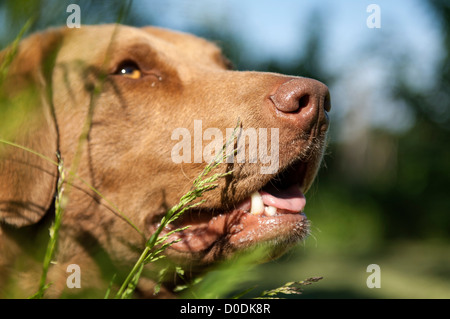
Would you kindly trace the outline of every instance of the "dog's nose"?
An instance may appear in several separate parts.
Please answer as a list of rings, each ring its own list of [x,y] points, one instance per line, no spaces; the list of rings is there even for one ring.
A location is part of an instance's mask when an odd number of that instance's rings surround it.
[[[281,120],[286,121],[290,124],[294,125],[303,130],[310,130],[314,125],[318,125],[322,131],[328,129],[328,117],[327,113],[331,108],[329,91],[326,85],[316,80],[305,78],[295,78],[285,82],[278,87],[273,95],[269,96],[276,109],[276,115]]]

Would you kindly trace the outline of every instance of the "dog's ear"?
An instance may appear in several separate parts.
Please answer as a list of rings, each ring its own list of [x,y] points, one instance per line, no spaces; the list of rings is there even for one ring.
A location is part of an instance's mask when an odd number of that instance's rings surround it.
[[[0,52],[0,223],[5,223],[19,227],[35,223],[42,218],[51,205],[56,187],[57,175],[57,167],[47,159],[56,160],[56,154],[58,147],[58,136],[51,96],[51,76],[57,52],[62,42],[63,34],[62,30],[56,29],[35,34],[14,45]]]

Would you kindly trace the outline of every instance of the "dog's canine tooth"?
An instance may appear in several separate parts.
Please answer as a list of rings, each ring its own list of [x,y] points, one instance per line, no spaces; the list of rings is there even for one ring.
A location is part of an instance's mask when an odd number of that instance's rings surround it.
[[[251,194],[251,206],[250,213],[255,215],[259,215],[263,214],[264,210],[264,206],[262,198],[259,192],[257,191]]]
[[[277,211],[277,208],[272,206],[266,206],[265,209],[265,215],[268,216],[272,216],[276,215]]]

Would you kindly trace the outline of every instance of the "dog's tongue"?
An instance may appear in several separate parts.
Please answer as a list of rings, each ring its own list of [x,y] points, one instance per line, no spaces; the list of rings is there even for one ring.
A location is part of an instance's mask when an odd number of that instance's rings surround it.
[[[260,192],[264,204],[268,206],[272,206],[277,208],[286,210],[294,212],[298,212],[303,211],[306,204],[306,200],[304,195],[300,189],[298,185],[293,185],[288,188],[280,190],[274,187],[262,189]]]

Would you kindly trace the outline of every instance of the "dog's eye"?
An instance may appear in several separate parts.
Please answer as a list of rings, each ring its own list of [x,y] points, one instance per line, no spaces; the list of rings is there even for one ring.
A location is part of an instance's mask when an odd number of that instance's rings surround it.
[[[142,73],[140,69],[137,64],[131,61],[127,61],[122,63],[121,63],[114,74],[119,75],[133,79],[138,79],[142,77]]]

